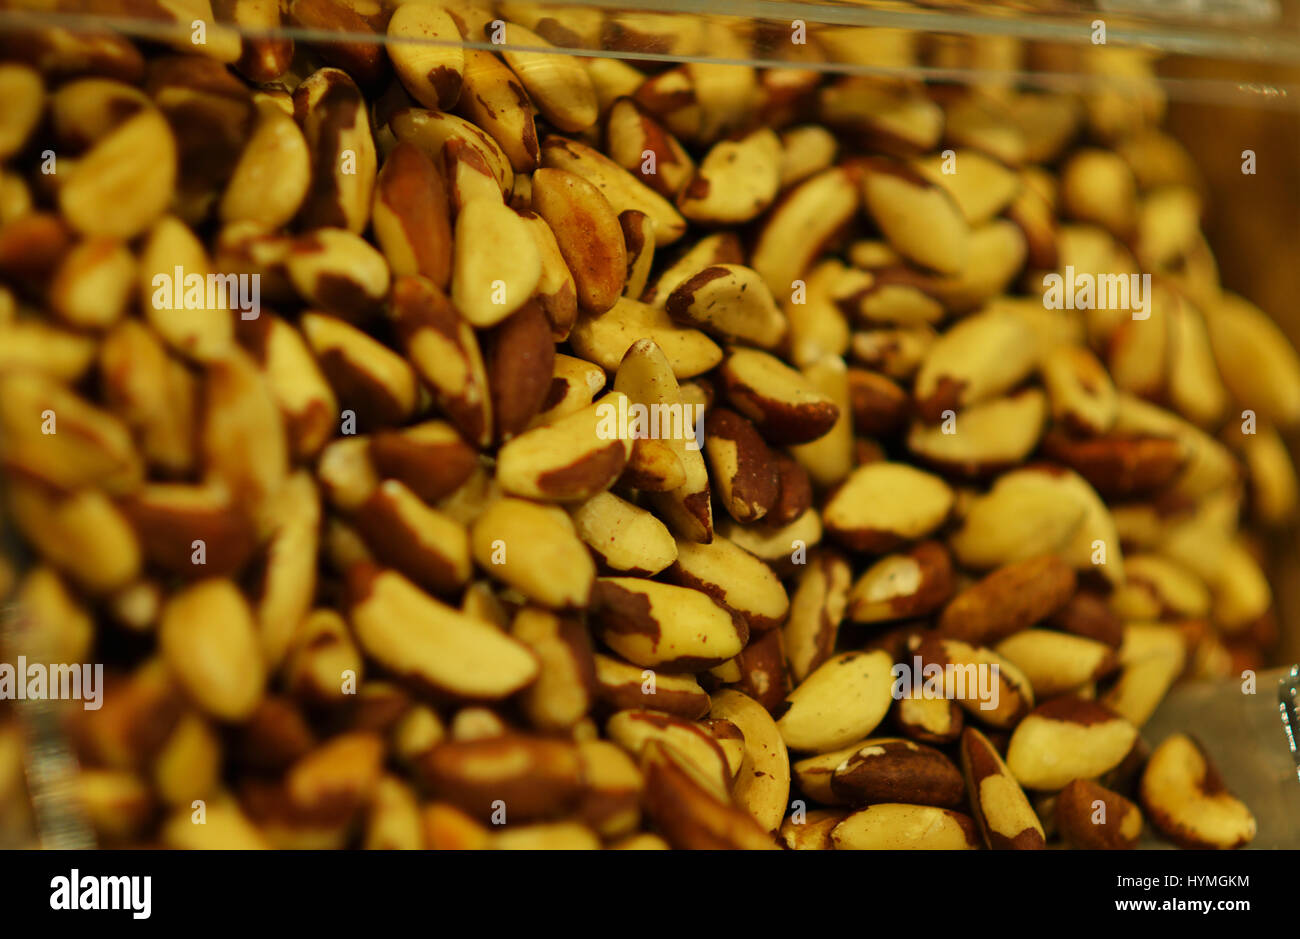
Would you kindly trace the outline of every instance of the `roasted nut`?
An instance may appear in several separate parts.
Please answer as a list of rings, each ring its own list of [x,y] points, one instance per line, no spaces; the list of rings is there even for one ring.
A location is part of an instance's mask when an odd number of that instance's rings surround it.
[[[951,595],[954,585],[951,558],[940,543],[928,540],[905,552],[886,556],[873,564],[853,585],[848,598],[848,615],[854,622],[870,623],[918,617],[932,613],[946,602]]]
[[[394,277],[419,274],[427,278],[444,291],[452,280],[452,233],[446,185],[436,163],[411,142],[399,142],[389,153],[380,170],[376,181],[372,219],[374,232]],[[431,8],[413,4],[411,10],[427,10]]]
[[[1074,594],[1076,582],[1075,574],[1058,556],[1045,555],[1005,566],[963,591],[946,606],[939,622],[940,629],[947,635],[976,644],[994,643],[1044,620],[1058,610]]]
[[[753,421],[765,438],[774,443],[805,443],[823,436],[834,425],[840,410],[835,403],[820,392],[802,375],[767,353],[751,349],[733,348],[722,363],[721,376],[727,397],[736,410]]]
[[[743,619],[752,632],[771,630],[782,624],[789,610],[789,599],[775,574],[756,557],[722,537],[716,535],[710,543],[701,543],[679,538],[677,544],[677,559],[667,572],[671,582],[698,590],[708,595],[720,606]]]
[[[461,44],[461,33],[451,13],[439,7],[421,4],[403,4],[394,10],[387,27],[388,44],[386,48],[395,71],[407,90],[423,106],[437,110],[451,110],[460,98],[465,68],[465,54]]]
[[[1142,816],[1136,805],[1121,795],[1105,788],[1090,780],[1079,779],[1071,782],[1057,795],[1055,813],[1057,827],[1064,841],[1075,848],[1099,850],[1129,849],[1135,846],[1142,832]]]
[[[942,480],[904,464],[881,462],[857,468],[828,501],[823,512],[827,531],[852,550],[883,554],[908,541],[921,539],[933,531],[947,519],[953,504],[953,492]]]
[[[711,791],[673,750],[657,741],[651,741],[646,744],[642,762],[645,779],[645,806],[647,813],[657,824],[673,847],[691,849],[776,849],[776,843],[745,811],[732,805],[727,798]]]
[[[575,281],[579,306],[585,312],[597,314],[610,309],[623,293],[628,269],[628,259],[621,225],[613,207],[597,187],[579,175],[564,170],[543,168],[533,174],[531,208],[546,221],[553,233],[565,262]]]
[[[696,590],[628,577],[602,577],[597,579],[592,595],[591,610],[597,621],[602,639],[609,647],[635,664],[672,671],[689,671],[720,664],[741,651],[748,637],[744,620],[718,606],[704,594]]]
[[[1117,766],[1137,740],[1137,727],[1098,703],[1071,696],[1061,696],[1044,703],[1025,717],[1016,728],[1007,749],[1007,765],[1020,783],[1028,788],[1044,790],[1058,790],[1073,780],[1096,778]]]
[[[776,724],[790,749],[825,753],[869,734],[883,719],[890,706],[892,681],[890,656],[877,650],[869,653],[849,652],[832,657],[807,676],[787,698],[789,707]]]
[[[879,741],[867,740],[832,771],[830,783],[832,793],[846,804],[858,806],[901,801],[904,797],[914,804],[954,808],[963,804],[964,786],[959,769],[939,751],[913,742],[883,739]]]
[[[986,844],[993,850],[1027,850],[1042,849],[1045,845],[1043,827],[1023,791],[987,739],[977,729],[966,727],[961,740],[961,761],[972,812]]]

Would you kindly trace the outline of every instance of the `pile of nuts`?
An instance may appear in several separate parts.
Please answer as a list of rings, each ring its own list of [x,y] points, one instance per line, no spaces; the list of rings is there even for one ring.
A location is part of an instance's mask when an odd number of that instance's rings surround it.
[[[1300,359],[1264,312],[1223,288],[1200,226],[1205,188],[1186,152],[1159,128],[1164,102],[1148,56],[1087,43],[1063,50],[1082,72],[1125,77],[1125,87],[1043,94],[992,81],[972,88],[783,68],[563,54],[548,47],[741,59],[760,54],[883,66],[1017,64],[1035,53],[1011,38],[926,36],[886,29],[758,24],[739,31],[706,19],[514,3],[216,0],[150,6],[151,39],[9,19],[0,35],[0,437],[6,512],[35,560],[0,570],[16,593],[19,628],[1,660],[107,664],[102,708],[66,707],[77,806],[103,846],[382,848],[952,848],[1133,847],[1146,824],[1182,846],[1229,848],[1250,842],[1256,823],[1193,738],[1177,734],[1148,751],[1138,733],[1174,682],[1259,669],[1277,631],[1255,531],[1290,523],[1297,481],[1279,431],[1300,426]],[[0,823],[25,828],[22,737],[12,702],[0,702]],[[1098,279],[1094,300],[1075,303],[1078,274]],[[1066,303],[1047,302],[1051,273],[1065,277]]]

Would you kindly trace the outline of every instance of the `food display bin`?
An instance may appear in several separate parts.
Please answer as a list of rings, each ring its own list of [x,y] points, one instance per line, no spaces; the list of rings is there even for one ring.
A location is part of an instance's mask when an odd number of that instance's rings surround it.
[[[532,3],[482,0],[0,0],[0,598],[0,847],[208,848],[1300,848],[1295,706],[1300,630],[1295,449],[1299,424],[1300,8],[1284,2],[792,2],[759,0]]]

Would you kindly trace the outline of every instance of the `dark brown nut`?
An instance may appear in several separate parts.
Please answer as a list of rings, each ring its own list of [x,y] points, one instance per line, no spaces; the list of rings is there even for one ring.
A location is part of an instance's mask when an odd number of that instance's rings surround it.
[[[602,577],[597,579],[590,606],[604,643],[634,664],[671,671],[687,671],[711,667],[726,661],[741,651],[749,635],[745,621],[717,605],[703,593],[692,589],[626,577]]]
[[[505,491],[519,496],[550,501],[583,501],[608,488],[622,472],[631,453],[632,441],[626,435],[626,427],[620,427],[619,412],[626,408],[626,396],[615,390],[597,403],[548,425],[525,432],[502,447],[498,455],[498,482]]]
[[[1002,567],[959,594],[946,607],[938,623],[943,634],[978,645],[995,643],[1049,617],[1066,603],[1075,591],[1076,579],[1073,570],[1057,556],[1045,555]]]
[[[970,850],[979,847],[979,833],[974,821],[963,813],[933,806],[885,802],[876,804],[846,816],[831,832],[831,846],[838,850]]]
[[[518,173],[532,172],[538,166],[540,153],[530,97],[512,71],[491,52],[466,48],[461,97],[458,105],[463,115],[491,135],[507,156],[514,171]]]
[[[818,111],[821,119],[867,148],[901,156],[908,156],[932,150],[940,141],[943,128],[943,111],[918,89],[907,83],[893,83],[866,76],[850,76],[821,88],[818,97]],[[875,31],[846,29],[833,31],[839,35],[831,40],[844,43],[850,61],[859,61],[866,47],[861,42]]]
[[[586,607],[591,596],[596,572],[595,566],[572,521],[561,507],[535,504],[521,499],[502,498],[490,505],[473,523],[471,537],[474,559],[484,571],[501,580],[535,602],[547,607],[561,609]]]
[[[436,164],[415,145],[400,141],[389,153],[377,177],[372,215],[373,230],[394,277],[419,274],[427,277],[444,291],[450,285],[452,270],[452,234],[446,184]],[[417,5],[411,9],[430,9]]]
[[[955,701],[969,714],[988,726],[999,730],[1015,727],[1034,706],[1033,690],[1026,676],[1011,662],[990,649],[928,634],[918,641],[907,640],[906,646],[913,654],[913,661],[920,660],[923,668],[933,665],[943,670],[943,697]],[[980,676],[983,671],[988,673],[987,681]]]
[[[397,569],[425,589],[437,594],[454,594],[467,583],[472,569],[468,532],[463,525],[422,501],[418,496],[398,480],[391,479],[383,482],[356,510],[352,521],[375,558],[381,563]]]
[[[780,714],[786,698],[793,688],[787,664],[783,637],[780,630],[773,629],[750,642],[734,660],[741,676],[734,687],[771,714]],[[784,803],[780,808],[784,812]]]
[[[694,769],[669,747],[657,741],[651,741],[646,744],[642,759],[645,782],[644,803],[646,812],[674,847],[686,849],[777,849],[776,843],[747,812],[733,805],[725,793],[715,793],[696,776]]]
[[[827,502],[822,513],[827,532],[852,550],[883,554],[909,541],[922,539],[939,527],[950,515],[954,498],[951,488],[939,478],[902,463],[879,462],[857,468]]]
[[[388,62],[382,42],[375,41],[383,34],[384,25],[381,18],[363,15],[357,6],[341,0],[290,0],[287,11],[289,20],[312,32],[308,35],[333,35],[340,38],[303,40],[321,58],[354,77],[361,84],[367,87],[377,86],[388,72]],[[357,37],[353,40],[342,38],[348,36]]]
[[[784,453],[773,451],[772,458],[778,481],[778,495],[766,517],[767,522],[774,525],[789,525],[801,518],[813,502],[812,484],[807,470],[795,460]]]
[[[1187,466],[1187,447],[1180,441],[1165,437],[1113,433],[1084,439],[1073,438],[1055,430],[1048,433],[1043,441],[1043,455],[1069,467],[1083,476],[1101,495],[1113,499],[1140,498],[1165,490]]]
[[[190,309],[173,301],[182,284],[172,279],[177,268],[185,272],[185,279],[197,276],[206,279],[212,272],[207,252],[195,234],[180,220],[172,216],[164,216],[152,227],[141,251],[138,269],[140,276],[140,303],[149,324],[174,351],[199,362],[206,362],[228,354],[233,344],[233,313],[228,308]]]
[[[473,445],[486,446],[492,441],[491,401],[485,367],[473,328],[461,318],[444,293],[430,281],[421,277],[402,277],[395,282],[388,309],[408,359],[422,380],[432,389],[438,405]]]
[[[193,485],[181,483],[148,483],[122,501],[122,509],[136,530],[146,559],[170,573],[188,579],[236,574],[251,556],[257,545],[258,537],[254,522],[232,500],[225,488],[219,485]]]
[[[694,775],[704,781],[709,789],[722,796],[729,793],[733,776],[724,748],[707,724],[685,720],[667,713],[653,710],[618,711],[609,718],[605,730],[609,738],[622,747],[635,758],[640,759],[648,743],[655,741],[661,743],[690,765]]]
[[[522,48],[547,50],[552,44],[534,31],[516,23],[504,24],[505,44],[501,52],[506,63],[519,79],[544,118],[564,132],[575,133],[583,132],[596,123],[599,113],[596,91],[584,65],[587,60],[555,52],[541,51],[517,51]]]
[[[473,325],[480,328],[495,325],[525,304],[537,289],[542,277],[542,260],[532,229],[517,212],[500,203],[486,199],[475,199],[461,209],[455,224],[452,298],[460,314]]]
[[[435,747],[417,763],[416,771],[435,797],[447,801],[484,822],[505,818],[506,823],[564,816],[575,807],[582,793],[581,766],[576,745],[562,740],[509,734],[501,737],[468,741],[447,741]]]
[[[722,365],[721,375],[728,400],[737,411],[754,421],[765,438],[774,443],[804,443],[819,438],[830,430],[839,416],[839,408],[828,398],[815,389],[808,380],[773,356],[754,349],[733,348]]]
[[[460,98],[465,66],[465,53],[461,45],[462,35],[451,13],[439,7],[421,4],[403,5],[395,9],[388,23],[386,50],[399,79],[408,92],[422,105],[428,108],[445,111],[454,107]]]
[[[655,221],[655,242],[661,246],[674,242],[682,236],[686,229],[686,222],[670,203],[615,162],[592,148],[580,143],[551,135],[542,142],[542,162],[545,167],[566,170],[584,178],[603,194],[616,213],[631,210],[641,211]]]
[[[707,267],[682,282],[668,296],[665,307],[669,315],[676,321],[697,326],[724,341],[748,343],[769,350],[778,346],[786,335],[787,323],[766,285],[754,270],[740,265],[725,264]]]
[[[678,557],[677,544],[663,522],[650,512],[631,503],[610,492],[602,492],[573,509],[573,518],[578,534],[602,564],[613,572],[630,575],[653,576],[671,565]]]
[[[750,265],[760,274],[775,298],[786,298],[824,249],[855,216],[859,202],[858,189],[854,174],[844,167],[833,167],[811,177],[783,196],[767,215],[750,259]]]
[[[317,363],[308,344],[300,332],[280,317],[265,312],[256,319],[239,322],[237,335],[244,349],[250,353],[263,372],[283,415],[293,457],[298,459],[315,457],[338,427],[339,407],[336,396]]]
[[[834,771],[862,747],[896,738],[879,737],[859,740],[849,745],[795,761],[791,765],[791,770],[802,794],[815,802],[827,805],[841,805],[843,800],[831,790],[831,781]]]
[[[788,708],[777,723],[787,746],[794,750],[823,753],[869,735],[887,714],[891,702],[892,662],[886,652],[844,652],[827,660],[804,679],[787,698]]]
[[[1140,792],[1143,808],[1154,827],[1171,840],[1183,847],[1198,849],[1227,849],[1240,847],[1252,841],[1257,831],[1256,821],[1248,807],[1227,790],[1219,773],[1202,746],[1184,733],[1167,737],[1152,753],[1141,776]]]
[[[355,411],[359,429],[371,429],[403,423],[416,413],[419,402],[419,386],[415,373],[403,358],[362,331],[337,318],[310,312],[300,319],[301,328],[325,375],[344,407]]]
[[[567,339],[577,319],[578,313],[577,287],[573,275],[565,261],[554,232],[544,219],[529,210],[519,214],[533,234],[541,262],[541,274],[536,290],[535,299],[541,306],[550,325],[553,338],[558,342]]]
[[[526,430],[545,402],[551,386],[555,355],[550,325],[538,304],[530,301],[493,329],[487,341],[485,361],[498,440],[504,442]]]
[[[623,290],[624,295],[633,298],[639,298],[645,290],[655,258],[654,223],[648,216],[638,210],[627,210],[619,214],[619,223],[623,232],[627,261],[626,281]]]
[[[862,194],[867,209],[893,248],[904,256],[925,268],[947,274],[957,274],[965,267],[970,249],[971,229],[958,204],[948,192],[905,164],[876,159],[861,161]]]
[[[1051,627],[1081,637],[1098,641],[1116,649],[1121,645],[1123,633],[1123,622],[1118,614],[1114,612],[1107,598],[1092,590],[1078,590],[1065,604],[1047,619],[1046,624]]]
[[[244,720],[254,712],[263,697],[266,675],[252,613],[234,583],[223,579],[213,579],[200,582],[173,595],[163,610],[158,636],[163,659],[181,687],[204,712],[220,720],[236,722]]]
[[[844,614],[851,577],[851,569],[844,558],[831,551],[818,551],[799,574],[799,581],[791,600],[789,616],[782,630],[792,678],[798,683],[833,655],[840,624]]]
[[[680,379],[699,375],[713,368],[722,358],[722,350],[700,330],[680,327],[661,309],[627,298],[620,298],[608,312],[596,317],[584,317],[579,320],[570,338],[574,350],[584,358],[611,372],[616,371],[628,351],[641,339],[651,340],[666,355],[674,375]]]
[[[354,676],[358,685],[365,676],[365,664],[361,651],[353,640],[347,624],[339,614],[331,609],[316,609],[303,618],[292,635],[283,667],[286,689],[307,705],[326,705],[342,703],[349,692],[349,677]]]
[[[964,724],[963,711],[956,703],[946,699],[926,697],[914,690],[911,696],[905,696],[898,701],[894,713],[894,722],[902,733],[912,739],[931,744],[946,744],[954,742],[960,737]]]
[[[379,476],[400,481],[422,500],[432,503],[448,495],[468,479],[477,463],[477,452],[465,442],[450,424],[440,421],[430,421],[398,430],[381,430],[370,438],[369,455]]]
[[[572,727],[585,717],[592,704],[596,687],[595,667],[590,634],[581,621],[529,607],[518,611],[510,626],[511,635],[528,645],[540,661],[540,670],[537,680],[521,693],[520,705],[531,724],[542,733],[562,731]]]
[[[96,329],[108,328],[118,321],[124,313],[137,278],[135,257],[121,241],[107,238],[89,238],[67,251],[51,278],[48,298],[53,311],[64,321],[74,327]]]
[[[676,561],[668,571],[668,578],[671,582],[703,592],[725,609],[742,618],[753,633],[774,629],[784,621],[789,609],[789,602],[784,589],[770,568],[751,554],[722,537],[716,535],[710,543],[704,544],[685,539],[678,539]]]
[[[961,762],[972,812],[985,842],[993,850],[1032,850],[1045,848],[1045,838],[1042,825],[1023,791],[986,737],[974,728],[966,727],[961,738]]]
[[[691,178],[695,169],[693,160],[677,139],[640,105],[631,98],[619,97],[609,108],[606,126],[609,155],[613,161],[663,197],[673,200]]]
[[[391,276],[384,256],[359,236],[340,228],[319,228],[294,240],[285,260],[286,272],[295,289],[306,303],[322,310],[355,320],[379,309],[389,290]]]
[[[242,766],[273,773],[282,772],[317,746],[316,739],[301,708],[288,697],[268,694],[236,734],[231,757]]]
[[[1037,698],[1044,699],[1067,692],[1078,691],[1117,668],[1117,661],[1114,649],[1103,642],[1047,629],[1026,629],[996,644],[996,651],[1017,666],[1029,680]]]
[[[1022,320],[1003,311],[991,310],[964,319],[941,336],[927,352],[917,377],[913,394],[922,417],[931,422],[941,421],[948,410],[957,411],[972,404],[1003,394],[1025,379],[1036,364],[1035,344],[1032,335]]]
[[[937,425],[914,422],[907,436],[907,448],[919,460],[947,475],[972,479],[984,478],[1022,463],[1038,446],[1047,418],[1047,397],[1038,388],[1025,388],[1006,397],[984,401],[964,409],[954,424],[947,421]]]
[[[138,487],[143,477],[142,461],[136,452],[128,425],[109,412],[94,406],[45,374],[17,372],[0,376],[0,425],[5,437],[3,461],[8,472],[67,491],[93,484],[113,494],[128,492]]]
[[[848,377],[854,429],[859,434],[869,437],[888,436],[904,425],[910,406],[910,401],[905,391],[892,380],[884,375],[858,368],[848,368]]]
[[[1071,782],[1057,795],[1055,806],[1055,816],[1057,827],[1064,841],[1073,848],[1087,850],[1134,849],[1142,833],[1142,816],[1137,806],[1124,796],[1105,788],[1090,780],[1079,779]]]
[[[717,494],[730,515],[739,522],[746,523],[763,518],[776,503],[780,493],[779,482],[772,453],[749,421],[729,409],[714,407],[707,412],[705,420],[705,449],[711,469],[711,479],[717,486]]]
[[[61,265],[73,246],[74,234],[67,222],[53,213],[41,212],[30,212],[6,223],[0,230],[0,273],[32,292],[39,292]]]
[[[552,230],[565,262],[575,281],[579,307],[589,313],[598,314],[610,309],[623,293],[628,269],[627,251],[618,217],[609,201],[595,185],[577,174],[563,170],[543,168],[534,173],[532,179],[532,209],[544,219]]]
[[[909,741],[884,740],[877,742],[868,740],[833,770],[830,782],[831,792],[847,804],[857,806],[904,801],[912,804],[956,808],[963,804],[965,792],[961,771],[938,750]]]
[[[358,642],[366,653],[379,664],[419,686],[467,700],[500,700],[530,684],[538,676],[538,661],[528,649],[487,622],[466,615],[428,596],[398,573],[359,563],[348,571],[348,596],[349,618]]]
[[[1061,789],[1072,780],[1096,778],[1116,767],[1126,756],[1137,739],[1137,727],[1099,703],[1072,696],[1061,696],[1042,704],[1024,718],[1016,728],[1007,749],[1007,765],[1018,781],[1027,788],[1052,791]]]
[[[604,837],[614,837],[637,830],[641,818],[640,807],[643,777],[635,761],[620,747],[605,740],[578,741],[577,747],[581,768],[583,792],[577,807],[577,815]]]
[[[694,721],[703,717],[710,709],[709,697],[692,674],[658,673],[597,652],[595,659],[596,696],[611,709],[618,710],[650,708]]]
[[[710,149],[678,197],[678,206],[683,215],[692,221],[707,224],[740,224],[754,219],[771,205],[777,195],[780,183],[781,143],[773,130],[762,128],[738,139],[719,142]]]
[[[369,221],[377,169],[376,150],[362,93],[347,72],[324,67],[306,78],[294,91],[294,110],[311,154],[311,185],[298,216],[299,224],[308,229],[335,227],[360,235]],[[330,0],[306,0],[313,4],[324,4]],[[379,45],[368,46],[382,56]]]
[[[280,228],[292,220],[297,213],[307,192],[311,179],[310,152],[301,131],[290,115],[274,107],[265,107],[260,110],[256,125],[231,173],[220,202],[219,213],[222,222],[252,221],[270,230]]]
[[[902,553],[889,555],[876,562],[854,583],[848,598],[848,616],[856,623],[874,623],[928,616],[948,601],[955,587],[951,559],[947,551],[940,542],[926,541]]]

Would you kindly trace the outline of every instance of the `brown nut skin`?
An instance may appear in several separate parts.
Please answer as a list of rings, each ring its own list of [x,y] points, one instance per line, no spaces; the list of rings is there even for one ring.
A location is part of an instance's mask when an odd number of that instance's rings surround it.
[[[531,207],[551,227],[565,261],[575,280],[579,305],[587,313],[601,313],[611,308],[622,294],[627,275],[628,263],[626,245],[618,215],[599,189],[580,175],[560,169],[542,168],[533,173]]]
[[[1171,438],[1126,435],[1118,433],[1081,439],[1071,437],[1059,430],[1053,430],[1044,437],[1041,447],[1043,456],[1072,468],[1082,476],[1106,499],[1140,498],[1160,491],[1172,484],[1187,463],[1187,450],[1182,442]]]
[[[748,813],[721,799],[703,786],[686,763],[668,746],[653,740],[647,743],[642,753],[642,768],[645,775],[644,808],[666,839],[676,848],[700,850],[775,849],[779,847],[771,835],[763,830]]]
[[[968,726],[963,733],[960,746],[961,761],[972,812],[987,845],[994,850],[1042,850],[1045,846],[1045,838],[1042,826],[1029,801],[988,739],[977,730]]]
[[[452,270],[452,232],[446,182],[434,161],[412,143],[403,141],[398,143],[389,154],[377,177],[372,214],[374,233],[395,277],[416,274],[424,275],[444,291],[450,285]]]
[[[369,457],[380,477],[399,480],[426,502],[433,503],[451,494],[469,478],[478,464],[477,451],[462,439],[450,425],[442,422],[431,422],[397,430],[381,429],[369,438]]]
[[[818,392],[797,372],[774,357],[758,350],[737,348],[732,350],[722,364],[720,372],[726,396],[737,411],[751,419],[769,442],[781,444],[806,443],[821,437],[833,427],[839,415],[839,408],[829,399]]]
[[[1127,798],[1090,780],[1074,780],[1057,795],[1055,813],[1057,828],[1063,840],[1073,848],[1088,850],[1123,850],[1135,848],[1142,832],[1142,816],[1137,806]],[[1104,812],[1104,821],[1097,821],[1099,810]]]
[[[539,304],[534,301],[530,301],[492,330],[486,344],[485,360],[498,440],[504,442],[526,430],[533,418],[541,409],[551,388],[555,354],[550,325]]]
[[[1142,805],[1147,817],[1159,832],[1181,847],[1192,849],[1230,849],[1242,847],[1253,839],[1256,833],[1256,821],[1248,807],[1228,791],[1222,778],[1201,743],[1186,734],[1174,734],[1163,741],[1152,753],[1142,773],[1139,790]]]
[[[718,495],[730,515],[741,523],[755,521],[766,516],[779,499],[779,480],[771,452],[751,422],[730,409],[715,407],[706,412],[704,428],[704,443],[711,470],[711,479],[718,487]]]
[[[1116,649],[1121,647],[1123,636],[1123,621],[1111,608],[1106,599],[1096,591],[1080,589],[1065,604],[1048,617],[1045,625],[1065,632],[1102,642]]]
[[[754,638],[735,659],[741,673],[741,679],[734,686],[756,701],[775,717],[779,718],[786,706],[785,700],[792,688],[791,680],[785,657],[784,642],[781,630],[773,629]]]
[[[783,452],[772,451],[772,459],[778,482],[778,496],[766,515],[766,521],[775,525],[787,525],[793,522],[812,506],[813,500],[812,482],[807,470],[797,461]]]
[[[905,425],[910,409],[910,400],[905,391],[889,378],[878,373],[859,368],[849,368],[848,373],[851,406],[855,433],[868,437],[887,436],[899,430]]]
[[[944,634],[977,644],[990,644],[1028,627],[1049,616],[1063,605],[1074,592],[1076,583],[1074,571],[1056,555],[1046,555],[1003,567],[961,593],[948,604],[940,618],[939,627]]]
[[[902,802],[951,808],[960,807],[964,802],[965,789],[961,773],[948,757],[936,749],[909,741],[885,740],[877,743],[868,740],[833,771],[830,784],[832,792],[846,804],[857,806],[885,802]]]

